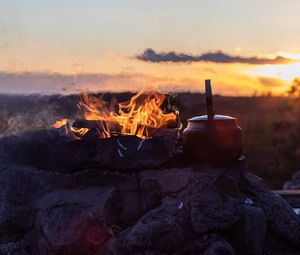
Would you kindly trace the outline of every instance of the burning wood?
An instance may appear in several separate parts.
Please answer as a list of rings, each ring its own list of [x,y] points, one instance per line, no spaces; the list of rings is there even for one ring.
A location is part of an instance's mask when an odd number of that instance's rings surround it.
[[[107,125],[111,127],[113,127],[110,132],[111,136],[119,136],[123,135],[122,131],[122,127],[117,123],[109,123],[104,121],[98,120],[94,120],[76,119],[72,125],[74,131],[75,130],[83,130],[88,129],[90,132],[92,129],[96,129],[99,133],[104,132],[105,132]],[[170,135],[170,134],[174,135],[174,132],[178,132],[178,128],[177,127],[173,125],[177,124],[172,122],[173,126],[162,127],[158,128],[146,126],[142,127],[140,124],[137,129],[143,129],[143,137],[146,137],[148,134],[151,138],[156,137],[163,135]],[[87,132],[82,135],[87,136]]]
[[[78,103],[80,119],[78,119],[71,125],[68,119],[59,120],[52,126],[55,128],[60,128],[64,127],[65,131],[65,136],[75,139],[82,139],[87,132],[92,129],[98,129],[101,138],[108,138],[114,136],[133,135],[143,139],[151,138],[157,134],[157,130],[167,128],[176,128],[178,123],[178,110],[173,110],[172,112],[166,113],[162,110],[162,105],[165,100],[164,94],[156,92],[143,93],[143,90],[132,97],[129,101],[118,103],[116,99],[114,99],[109,102],[105,101],[102,96],[98,97],[84,93],[82,95],[79,103]]]

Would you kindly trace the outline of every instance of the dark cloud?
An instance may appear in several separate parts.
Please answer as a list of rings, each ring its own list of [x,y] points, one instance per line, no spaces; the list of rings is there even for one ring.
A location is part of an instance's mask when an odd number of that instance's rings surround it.
[[[227,63],[239,63],[259,65],[268,64],[284,64],[294,62],[294,60],[278,56],[275,58],[268,58],[250,57],[234,56],[224,53],[221,51],[214,52],[210,52],[200,55],[194,55],[179,53],[173,51],[167,52],[157,52],[150,48],[148,48],[142,53],[135,57],[139,60],[156,63],[163,62],[172,62],[176,63],[185,62],[204,62]]]

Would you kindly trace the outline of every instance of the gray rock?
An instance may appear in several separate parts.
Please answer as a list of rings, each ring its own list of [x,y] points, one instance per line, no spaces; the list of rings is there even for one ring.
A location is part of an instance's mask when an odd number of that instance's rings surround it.
[[[24,167],[20,166],[3,166],[0,170],[0,243],[13,242],[18,240],[23,237],[26,233],[32,229],[34,218],[34,208],[35,202],[42,197],[44,188],[41,183],[42,179],[35,178],[34,174],[36,170],[30,167],[26,167],[26,171],[24,171]]]
[[[204,255],[234,255],[236,254],[232,246],[223,238],[223,239],[216,240],[216,241],[211,244],[205,252]]]
[[[61,136],[59,129],[41,129],[28,131],[21,133],[0,138],[0,160],[10,164],[16,164],[29,165],[58,172],[71,173],[89,167],[105,168],[117,171],[122,170],[123,172],[144,169],[149,169],[157,167],[165,163],[173,157],[173,150],[174,144],[177,138],[178,129],[171,129],[170,134],[156,137],[151,139],[143,140],[135,136],[116,136],[106,139],[94,139],[91,141],[71,139]]]
[[[296,171],[292,177],[292,180],[284,183],[283,188],[285,190],[296,190],[300,189],[300,172],[298,169],[297,173]]]
[[[126,254],[131,254],[135,252],[139,252],[145,250],[151,250],[168,253],[177,251],[182,248],[188,242],[191,235],[189,221],[189,215],[186,206],[182,210],[178,209],[177,204],[165,204],[151,211],[145,215],[131,228],[127,231],[121,234],[118,241],[119,249]]]
[[[277,236],[270,231],[266,234],[264,249],[263,254],[266,255],[300,255],[300,251],[299,248],[296,247],[286,240],[282,238]]]
[[[242,214],[241,203],[236,199],[228,196],[220,190],[214,185],[207,183],[198,182],[193,185],[189,186],[185,195],[185,199],[189,202],[191,223],[195,232],[199,234],[204,234],[208,232],[217,231],[228,229],[238,222]]]
[[[264,246],[267,227],[267,223],[265,215],[263,211],[259,207],[253,206],[245,205],[241,208],[243,209],[241,220],[238,222],[237,226],[232,229],[232,237],[228,238],[234,247],[237,254],[250,255],[259,255],[263,254],[263,248]]]
[[[63,251],[66,254],[80,254],[84,255],[93,254],[101,246],[105,246],[107,242],[111,237],[110,227],[118,222],[120,210],[119,206],[118,195],[114,189],[89,188],[84,190],[76,191],[64,190],[55,192],[48,194],[42,199],[38,205],[38,210],[35,223],[36,239],[37,239],[39,254],[59,254]]]
[[[241,193],[238,184],[237,180],[230,176],[225,174],[219,174],[221,175],[217,175],[213,183],[216,187],[227,195],[231,196],[232,197],[237,197],[242,194]]]
[[[252,194],[257,202],[258,206],[264,211],[267,221],[268,227],[268,231],[275,235],[276,235],[285,240],[292,245],[300,248],[300,219],[295,213],[288,203],[279,195],[269,189],[262,181],[262,180],[252,175],[247,175],[247,179],[243,185],[243,189],[248,192]]]
[[[258,178],[244,174],[241,165],[226,167],[197,166],[186,168],[178,168],[159,170],[148,170],[135,174],[127,174],[109,171],[102,168],[89,168],[69,174],[43,170],[27,166],[0,164],[0,255],[7,253],[14,255],[26,254],[35,255],[102,255],[113,254],[126,255],[139,254],[150,255],[217,254],[278,254],[299,254],[300,226],[299,220],[290,207],[282,198],[271,191]]]

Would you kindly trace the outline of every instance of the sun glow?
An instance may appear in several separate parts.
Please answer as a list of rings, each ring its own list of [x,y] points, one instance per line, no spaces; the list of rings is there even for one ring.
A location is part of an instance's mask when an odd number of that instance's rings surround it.
[[[296,54],[290,53],[283,51],[279,51],[277,55],[282,57],[290,59],[295,60],[295,61],[300,60],[300,54]]]
[[[293,80],[298,77],[300,77],[300,63],[296,62],[298,63],[294,63],[285,65],[266,65],[254,67],[252,67],[246,70],[245,73],[254,76],[264,77],[268,77],[282,80],[287,82],[291,82]]]

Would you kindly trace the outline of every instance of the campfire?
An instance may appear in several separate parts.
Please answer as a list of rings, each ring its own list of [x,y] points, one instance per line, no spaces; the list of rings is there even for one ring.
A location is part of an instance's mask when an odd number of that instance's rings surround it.
[[[5,137],[0,144],[0,158],[10,163],[25,164],[49,170],[65,172],[75,172],[88,167],[95,167],[124,172],[161,167],[171,161],[180,148],[177,143],[180,129],[179,113],[176,108],[169,103],[168,97],[161,93],[140,91],[125,102],[118,102],[116,98],[106,101],[103,95],[99,96],[83,93],[78,103],[78,112],[75,119],[63,119],[55,122],[52,128],[32,130],[21,133],[13,138]]]
[[[143,90],[133,96],[129,101],[119,103],[115,97],[109,102],[104,100],[103,96],[99,96],[91,95],[86,92],[81,95],[78,105],[78,118],[73,123],[68,119],[57,120],[52,127],[61,129],[63,135],[73,139],[81,139],[92,131],[97,133],[97,138],[101,139],[108,138],[115,136],[136,136],[142,139],[147,139],[155,137],[160,133],[159,131],[169,128],[176,128],[178,125],[178,117],[179,113],[177,109],[169,104],[167,106],[168,113],[161,108],[166,99],[166,95],[155,91],[149,92],[144,92]]]
[[[32,130],[0,138],[0,176],[1,194],[0,227],[0,254],[79,255],[97,255],[196,254],[243,254],[248,255],[299,254],[300,242],[300,219],[283,199],[272,191],[258,178],[249,174],[243,157],[238,158],[242,152],[241,131],[232,117],[214,114],[210,82],[206,80],[207,115],[195,117],[188,120],[188,126],[183,133],[182,140],[177,139],[180,126],[178,111],[169,104],[165,96],[157,92],[139,92],[126,102],[107,101],[102,97],[83,93],[78,104],[78,117],[73,120],[65,119],[58,121],[50,128]]]

